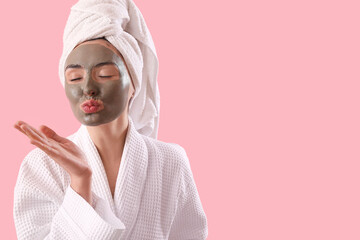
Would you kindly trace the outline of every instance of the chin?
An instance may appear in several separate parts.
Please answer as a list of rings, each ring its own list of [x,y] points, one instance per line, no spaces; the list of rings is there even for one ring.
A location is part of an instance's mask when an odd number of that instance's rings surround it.
[[[107,119],[102,119],[100,115],[99,117],[99,114],[93,113],[92,114],[88,114],[84,116],[78,117],[78,121],[84,125],[89,126],[96,126],[108,123],[109,122],[111,122]]]
[[[98,113],[90,113],[92,114],[88,114],[81,116],[77,117],[78,121],[84,125],[89,126],[98,126],[100,125],[109,123],[117,119],[120,115],[121,114],[119,114],[115,116],[104,118],[102,114]]]
[[[92,122],[81,121],[82,124],[88,126],[98,126],[101,125],[106,123]]]

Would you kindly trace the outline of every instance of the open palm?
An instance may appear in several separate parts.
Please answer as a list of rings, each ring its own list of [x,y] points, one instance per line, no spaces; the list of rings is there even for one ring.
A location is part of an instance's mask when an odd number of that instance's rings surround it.
[[[13,126],[17,129],[24,134],[28,136],[32,144],[38,147],[46,153],[50,157],[66,170],[72,177],[79,177],[92,172],[87,162],[84,154],[78,146],[68,139],[60,136],[56,134],[53,130],[46,126],[42,125],[38,130],[23,121],[19,121]]]

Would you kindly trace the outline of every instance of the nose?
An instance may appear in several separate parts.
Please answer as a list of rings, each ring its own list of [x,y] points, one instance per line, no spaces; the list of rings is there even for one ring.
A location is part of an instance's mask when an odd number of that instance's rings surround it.
[[[91,97],[98,95],[99,91],[99,89],[96,83],[92,78],[90,75],[86,80],[85,78],[85,85],[83,91],[86,96],[93,96]]]
[[[96,95],[96,91],[95,90],[91,90],[91,89],[85,92],[85,94],[89,96],[95,96]]]

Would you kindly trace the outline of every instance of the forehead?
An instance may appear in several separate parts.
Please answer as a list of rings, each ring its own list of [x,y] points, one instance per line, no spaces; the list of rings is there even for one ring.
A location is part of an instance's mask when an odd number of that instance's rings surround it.
[[[106,47],[101,44],[95,43],[89,44],[83,44],[75,48],[69,55],[65,63],[65,67],[71,64],[77,64],[82,66],[86,68],[89,68],[100,63],[109,62],[114,62],[119,68],[124,64],[122,59],[113,51]]]

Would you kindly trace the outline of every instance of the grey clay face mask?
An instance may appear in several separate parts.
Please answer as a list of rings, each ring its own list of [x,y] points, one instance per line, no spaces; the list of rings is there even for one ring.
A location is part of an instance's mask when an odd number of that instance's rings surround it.
[[[89,126],[94,126],[107,123],[116,119],[126,108],[128,99],[130,83],[131,83],[130,77],[124,62],[120,56],[105,46],[98,44],[83,44],[74,49],[68,57],[65,64],[66,68],[65,73],[65,87],[66,95],[69,100],[72,110],[76,118],[83,124]]]

